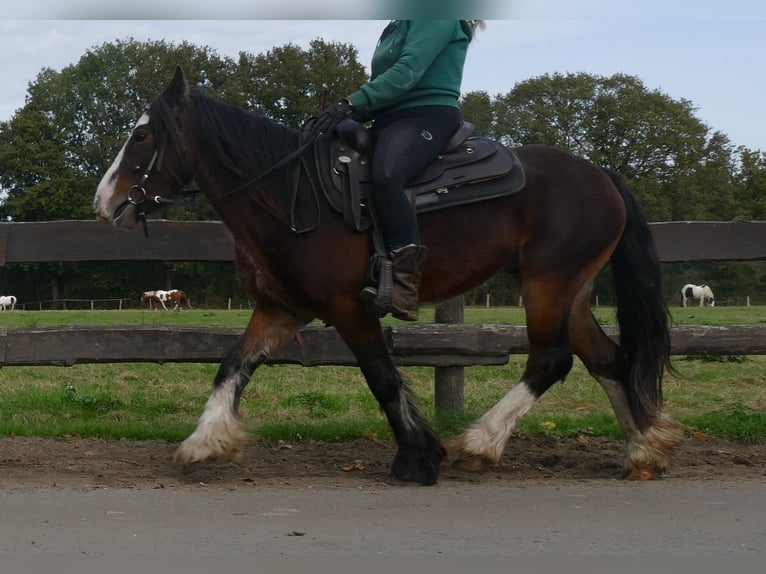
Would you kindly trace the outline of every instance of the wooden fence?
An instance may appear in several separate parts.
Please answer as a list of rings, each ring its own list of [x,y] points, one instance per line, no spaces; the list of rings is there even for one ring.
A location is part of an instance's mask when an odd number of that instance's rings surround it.
[[[92,221],[66,221],[15,223],[0,223],[0,266],[9,263],[42,262],[62,262],[112,260],[205,261],[232,261],[234,257],[234,242],[221,222],[184,222],[153,220],[149,222],[149,239],[145,238],[140,230],[128,231],[120,230]],[[668,262],[707,260],[749,260],[766,259],[766,221],[733,221],[729,222],[667,222],[650,224],[661,261]]]
[[[34,223],[0,223],[0,263],[118,260],[205,261],[233,261],[234,243],[226,228],[220,222],[189,222],[151,221],[149,225],[150,241],[140,231],[130,232],[89,221],[57,221]],[[71,365],[79,363],[127,362],[219,362],[242,330],[211,328],[173,328],[161,326],[124,327],[98,326],[94,327],[0,329],[0,366],[45,365]],[[525,354],[527,347],[525,327],[506,325],[463,325],[462,297],[436,307],[436,325],[386,326],[385,334],[393,355],[399,365],[435,366],[436,407],[440,410],[461,410],[463,402],[463,368],[472,365],[503,365],[511,354]],[[732,222],[676,222],[651,224],[661,261],[728,260],[766,260],[766,221],[736,221]],[[671,335],[673,354],[766,354],[766,325],[723,327],[674,327]],[[308,327],[299,333],[304,342],[301,347],[288,345],[270,360],[271,364],[332,365],[355,365],[353,357],[332,328]],[[142,344],[148,338],[164,341],[162,348]],[[617,337],[615,329],[607,329],[609,336]]]

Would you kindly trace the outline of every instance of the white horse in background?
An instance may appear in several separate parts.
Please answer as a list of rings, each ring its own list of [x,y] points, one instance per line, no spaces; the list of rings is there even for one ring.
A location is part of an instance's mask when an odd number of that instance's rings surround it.
[[[687,299],[699,299],[699,306],[707,305],[713,307],[715,306],[714,294],[709,286],[705,284],[699,285],[685,284],[681,290],[681,303],[683,307],[687,307]]]
[[[14,310],[16,305],[17,299],[14,295],[8,295],[6,296],[0,296],[0,310]]]

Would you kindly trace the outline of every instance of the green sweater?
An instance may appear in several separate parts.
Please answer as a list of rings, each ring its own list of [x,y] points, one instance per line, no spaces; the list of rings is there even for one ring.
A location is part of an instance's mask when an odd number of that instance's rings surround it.
[[[429,105],[444,105],[458,107],[463,68],[472,31],[470,25],[464,20],[394,20],[384,29],[372,58],[370,80],[348,97],[354,107],[353,118],[363,122],[386,113],[410,107]]]

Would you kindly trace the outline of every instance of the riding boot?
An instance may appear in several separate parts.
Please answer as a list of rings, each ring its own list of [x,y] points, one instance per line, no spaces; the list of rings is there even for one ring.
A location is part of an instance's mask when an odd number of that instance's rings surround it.
[[[421,246],[409,246],[392,255],[392,272],[393,280],[392,307],[391,314],[398,319],[408,321],[417,321],[419,300],[418,293],[421,280],[422,270],[426,257],[426,250]]]
[[[408,321],[418,321],[418,293],[422,272],[422,268],[426,258],[426,250],[423,246],[411,245],[391,254],[390,259],[382,261],[379,270],[379,280],[377,289],[373,287],[367,287],[361,291],[360,296],[370,312],[381,318],[390,312],[397,319]]]

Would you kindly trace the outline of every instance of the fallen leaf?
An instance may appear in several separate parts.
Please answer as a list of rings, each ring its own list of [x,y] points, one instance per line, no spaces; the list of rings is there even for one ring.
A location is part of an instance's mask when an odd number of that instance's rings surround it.
[[[364,470],[365,466],[363,460],[357,459],[353,463],[341,466],[340,468],[345,471],[360,470]]]

